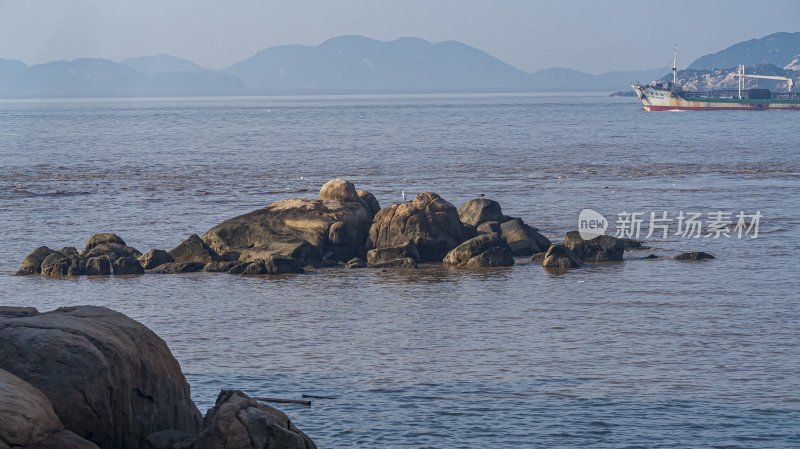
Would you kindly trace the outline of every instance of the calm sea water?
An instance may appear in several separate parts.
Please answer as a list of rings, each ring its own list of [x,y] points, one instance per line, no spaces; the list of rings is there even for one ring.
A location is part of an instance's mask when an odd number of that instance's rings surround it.
[[[0,102],[0,304],[34,306],[42,311],[73,304],[105,305],[139,320],[165,339],[184,369],[201,411],[212,405],[220,388],[237,388],[256,396],[300,398],[302,394],[321,396],[311,407],[281,406],[322,448],[432,447],[775,448],[800,446],[800,298],[797,273],[800,223],[799,114],[791,112],[644,113],[634,100],[592,95],[475,95],[23,101]],[[170,249],[192,233],[201,234],[220,221],[284,198],[315,196],[322,183],[338,176],[374,193],[383,206],[401,200],[401,192],[435,191],[457,206],[481,193],[500,202],[507,214],[519,216],[555,240],[576,226],[582,208],[593,208],[614,222],[620,212],[715,212],[762,212],[758,238],[651,238],[652,251],[626,254],[628,261],[552,275],[521,258],[513,268],[474,272],[433,266],[411,271],[329,269],[302,275],[269,279],[212,274],[57,280],[11,276],[25,255],[39,245],[80,247],[92,233],[114,231],[139,250]],[[683,250],[705,250],[718,259],[696,264],[667,260]],[[663,259],[640,260],[651,252]]]

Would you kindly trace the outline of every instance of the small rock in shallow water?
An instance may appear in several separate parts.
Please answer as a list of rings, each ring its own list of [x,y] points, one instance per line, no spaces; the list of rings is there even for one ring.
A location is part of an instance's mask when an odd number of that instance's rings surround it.
[[[85,274],[91,276],[97,275],[101,275],[106,276],[111,274],[111,265],[107,257],[101,257],[95,257],[91,258],[86,261],[86,265]]]
[[[711,259],[715,259],[715,257],[708,253],[704,252],[687,252],[673,257],[674,260],[689,261],[695,261]]]
[[[557,244],[555,245],[551,245],[547,252],[543,261],[543,267],[548,268],[563,269],[574,268],[578,268],[583,265],[581,260],[566,246],[562,244]]]
[[[144,270],[137,258],[129,256],[127,257],[122,257],[114,261],[112,265],[112,268],[114,275],[123,275],[144,274]]]
[[[158,249],[151,249],[150,251],[143,255],[138,258],[142,266],[145,270],[149,270],[155,268],[160,265],[167,263],[174,262],[174,260],[166,251]]]
[[[172,262],[170,263],[162,264],[148,272],[152,274],[175,274],[197,272],[202,271],[206,264],[199,262]]]
[[[350,260],[345,264],[345,268],[350,269],[365,268],[366,264],[364,260],[360,258],[354,258]]]

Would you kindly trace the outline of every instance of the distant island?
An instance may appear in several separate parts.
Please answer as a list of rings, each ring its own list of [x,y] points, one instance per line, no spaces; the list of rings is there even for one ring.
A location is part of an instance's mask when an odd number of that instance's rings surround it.
[[[0,59],[0,98],[189,96],[297,94],[359,93],[525,92],[563,91],[606,92],[627,91],[632,80],[647,81],[671,76],[669,67],[638,71],[618,71],[595,75],[564,68],[553,68],[527,73],[469,45],[454,41],[432,43],[422,39],[408,37],[386,42],[359,36],[339,36],[316,46],[291,45],[271,47],[221,70],[208,69],[188,60],[164,54],[125,59],[118,62],[102,59],[85,58],[29,66],[20,61]],[[788,75],[800,79],[800,33],[776,33],[765,37],[739,43],[717,53],[699,58],[680,73],[681,83],[690,88],[720,88],[730,84],[727,75],[739,63],[748,64],[750,73]]]

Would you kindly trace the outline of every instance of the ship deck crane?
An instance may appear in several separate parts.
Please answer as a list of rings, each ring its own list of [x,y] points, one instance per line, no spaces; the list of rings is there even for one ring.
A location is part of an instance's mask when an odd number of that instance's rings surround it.
[[[744,74],[745,66],[740,64],[738,72],[734,75],[739,77],[738,83],[739,91],[739,98],[742,98],[741,92],[743,87],[744,82],[744,78],[748,78],[769,79],[775,80],[784,81],[788,82],[788,92],[792,92],[794,85],[793,79],[787,77],[777,76],[748,74]]]

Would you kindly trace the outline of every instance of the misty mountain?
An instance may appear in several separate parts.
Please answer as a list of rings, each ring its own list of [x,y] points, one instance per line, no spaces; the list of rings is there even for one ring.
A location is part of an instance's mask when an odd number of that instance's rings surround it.
[[[389,42],[383,42],[361,36],[341,36],[327,41],[318,46],[291,45],[268,48],[245,60],[226,68],[222,72],[239,77],[249,88],[259,91],[314,90],[418,90],[499,89],[523,87],[529,85],[529,75],[480,50],[458,42],[450,41],[435,44],[418,38],[402,38]]]
[[[707,70],[735,68],[740,64],[748,65],[765,64],[771,64],[779,67],[785,68],[800,59],[800,32],[791,33],[779,32],[757,39],[753,39],[738,43],[718,52],[700,57],[689,65],[686,69],[695,70]]]
[[[144,74],[150,75],[180,72],[204,72],[210,70],[188,60],[161,53],[153,56],[136,57],[124,59],[119,63],[130,67]]]
[[[551,68],[538,71],[530,75],[530,87],[537,90],[546,91],[612,91],[629,89],[631,82],[641,80],[646,82],[659,78],[672,69],[667,67],[666,68],[637,71],[617,71],[594,75],[570,69],[560,68]]]
[[[170,73],[145,74],[127,65],[103,59],[89,58],[82,58],[71,61],[58,61],[30,66],[18,61],[0,60],[0,97],[13,98],[84,97],[158,96],[213,95],[229,95],[245,93],[244,85],[239,79],[225,74],[210,71],[196,72],[185,71]]]

